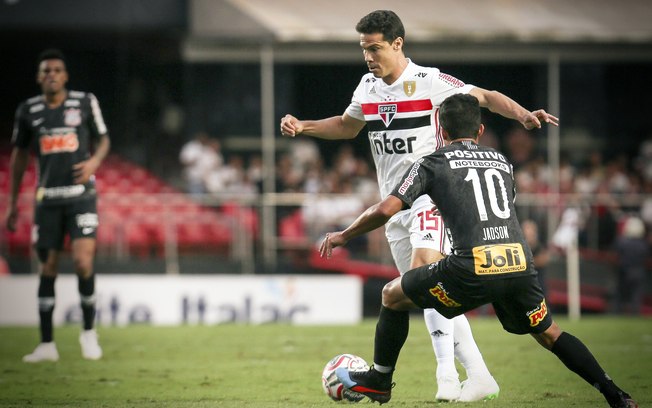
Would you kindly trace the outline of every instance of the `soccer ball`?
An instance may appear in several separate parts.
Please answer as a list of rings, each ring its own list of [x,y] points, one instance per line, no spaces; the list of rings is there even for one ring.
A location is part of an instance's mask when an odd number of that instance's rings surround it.
[[[366,361],[360,357],[352,354],[341,354],[332,358],[325,366],[322,373],[322,386],[325,393],[334,401],[343,401],[352,403],[361,401],[365,396],[362,394],[344,388],[343,384],[338,379],[335,372],[336,368],[345,368],[351,371],[368,371],[369,367]]]

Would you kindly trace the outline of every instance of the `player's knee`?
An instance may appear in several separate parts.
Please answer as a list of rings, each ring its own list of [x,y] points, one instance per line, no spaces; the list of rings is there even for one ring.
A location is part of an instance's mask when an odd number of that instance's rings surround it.
[[[393,292],[394,292],[395,288],[395,281],[391,281],[384,286],[382,290],[382,302],[383,306],[390,308],[392,308],[393,303],[395,302],[395,296]]]
[[[86,256],[76,256],[73,260],[75,271],[77,275],[83,278],[88,278],[93,274],[92,265],[93,261],[92,257]]]
[[[42,276],[51,277],[56,277],[58,272],[58,269],[56,264],[52,262],[46,262],[41,264],[41,274]]]
[[[45,249],[38,248],[36,250],[37,256],[40,262],[40,271],[41,275],[51,277],[56,277],[58,270],[58,257],[49,250]]]
[[[75,271],[79,277],[86,278],[90,277],[93,271],[93,266],[95,250],[95,240],[90,238],[85,238],[83,239],[78,239],[74,240],[72,245],[73,253],[73,262]]]
[[[398,278],[388,283],[383,287],[382,294],[382,304],[386,307],[395,310],[408,310],[414,307],[410,300],[406,297],[402,289],[401,284],[401,280],[402,279]]]
[[[43,264],[47,263],[49,255],[49,251],[48,249],[38,248],[35,251],[40,262]]]

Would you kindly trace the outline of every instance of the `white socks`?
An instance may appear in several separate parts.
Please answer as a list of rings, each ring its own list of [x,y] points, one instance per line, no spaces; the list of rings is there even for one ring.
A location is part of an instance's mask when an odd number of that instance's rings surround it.
[[[459,378],[455,364],[454,325],[453,320],[446,318],[434,309],[424,309],[424,318],[428,331],[430,335],[437,362],[436,375],[437,379],[445,377],[450,377]]]
[[[455,355],[465,369],[468,378],[485,378],[491,375],[485,363],[478,347],[474,339],[469,322],[465,315],[460,315],[452,319],[454,322],[454,335],[456,344],[455,351]]]
[[[460,378],[454,362],[456,357],[465,369],[468,378],[474,378],[490,376],[490,373],[485,363],[478,347],[474,340],[470,325],[465,315],[460,315],[452,319],[447,319],[434,309],[424,309],[424,319],[430,335],[437,362],[436,378],[451,377]]]

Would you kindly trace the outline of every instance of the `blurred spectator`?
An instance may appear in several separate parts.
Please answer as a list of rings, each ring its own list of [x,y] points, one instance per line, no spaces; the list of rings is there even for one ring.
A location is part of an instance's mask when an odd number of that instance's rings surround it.
[[[248,166],[246,171],[249,182],[256,186],[262,183],[264,170],[262,158],[260,154],[255,154],[249,157]]]
[[[579,194],[580,194],[583,199],[589,199],[596,191],[600,182],[593,177],[592,178],[591,168],[588,166],[584,166],[579,169],[575,178],[574,185],[574,191]]]
[[[589,154],[588,164],[590,176],[595,184],[600,184],[604,180],[605,174],[605,170],[603,160],[602,153],[598,151],[594,151]]]
[[[647,286],[647,274],[646,263],[647,259],[650,254],[650,249],[645,237],[645,226],[642,220],[635,216],[629,216],[625,222],[622,234],[616,241],[615,245],[615,249],[618,255],[617,270],[617,274],[618,281],[615,305],[616,313],[629,314],[640,314]]]
[[[205,181],[210,172],[222,165],[223,161],[220,144],[218,140],[210,137],[206,132],[199,132],[195,137],[183,146],[180,152],[179,159],[184,168],[184,174],[187,184],[187,192],[193,195],[200,195],[207,192]]]
[[[552,236],[552,242],[555,247],[564,250],[568,248],[573,244],[577,242],[578,231],[582,228],[584,224],[582,211],[580,208],[570,207],[563,212],[559,226]]]
[[[591,197],[590,201],[585,201],[584,206],[591,206],[580,238],[581,244],[596,249],[602,249],[607,250],[612,246],[617,233],[617,220],[619,217],[619,200],[609,188],[609,183],[605,181],[598,188],[596,192],[597,196]]]
[[[343,178],[352,177],[355,173],[357,164],[353,149],[350,144],[342,144],[338,150],[333,162],[333,166],[335,171],[339,176]]]
[[[574,192],[574,183],[576,172],[569,159],[565,156],[560,157],[559,170],[559,192],[563,194],[568,194]]]
[[[638,157],[636,159],[636,164],[637,168],[642,175],[645,181],[652,181],[652,138],[649,138],[641,144]]]
[[[525,129],[520,127],[518,128],[514,128],[508,132],[505,138],[505,150],[509,158],[512,162],[514,169],[518,169],[526,164],[536,156],[536,142],[533,135]]]
[[[612,194],[622,194],[628,192],[630,188],[629,178],[627,176],[627,158],[621,154],[614,160],[609,161],[606,167],[605,182],[607,185],[608,192]]]
[[[293,164],[294,171],[302,175],[317,162],[321,160],[320,152],[317,143],[311,139],[302,138],[294,140],[290,147],[289,154]]]
[[[647,224],[648,228],[652,228],[652,180],[645,182],[643,189],[643,199],[641,205],[641,214],[643,221]]]
[[[326,177],[325,173],[324,164],[320,157],[320,159],[311,164],[306,170],[305,174],[304,183],[304,192],[311,194],[316,194],[322,192],[326,192],[331,188],[325,182]]]
[[[536,222],[532,220],[527,219],[520,223],[526,240],[531,248],[534,259],[534,264],[538,274],[538,278],[545,295],[547,295],[546,272],[546,267],[549,261],[550,255],[548,250],[545,244],[542,244],[538,226]]]
[[[478,143],[485,146],[491,147],[495,149],[500,150],[500,143],[498,138],[494,131],[488,127],[486,127],[484,132]]]
[[[302,184],[304,175],[302,170],[297,169],[294,165],[291,156],[287,154],[281,154],[276,161],[276,187],[275,191],[279,193],[302,192]]]
[[[361,212],[366,208],[361,197],[353,191],[353,183],[349,177],[339,177],[336,173],[332,172],[328,176],[332,178],[332,184],[333,190],[328,194],[318,194],[310,197],[305,200],[302,208],[302,213],[304,224],[308,226],[311,236],[310,238],[315,242],[320,242],[325,232],[337,229],[341,229],[347,226],[354,221]],[[366,238],[359,237],[353,245],[350,249],[355,251],[360,249],[360,245],[364,245]]]
[[[212,194],[229,193],[244,195],[245,194],[254,194],[256,191],[256,186],[250,182],[246,172],[244,158],[240,155],[234,154],[229,156],[227,163],[223,166],[213,168],[206,176],[205,181],[207,192]]]
[[[356,164],[355,173],[353,177],[353,187],[355,192],[361,195],[365,205],[369,206],[380,199],[380,195],[376,178],[376,174],[367,160],[360,158],[356,158]]]

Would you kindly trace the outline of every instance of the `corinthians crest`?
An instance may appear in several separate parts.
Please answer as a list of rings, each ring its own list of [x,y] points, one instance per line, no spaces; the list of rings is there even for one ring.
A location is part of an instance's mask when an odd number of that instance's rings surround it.
[[[80,125],[82,121],[81,113],[80,109],[72,108],[64,110],[64,122],[66,126],[75,127]]]
[[[406,96],[410,97],[415,93],[416,87],[416,81],[412,80],[410,81],[404,81],[403,84],[403,89]]]

